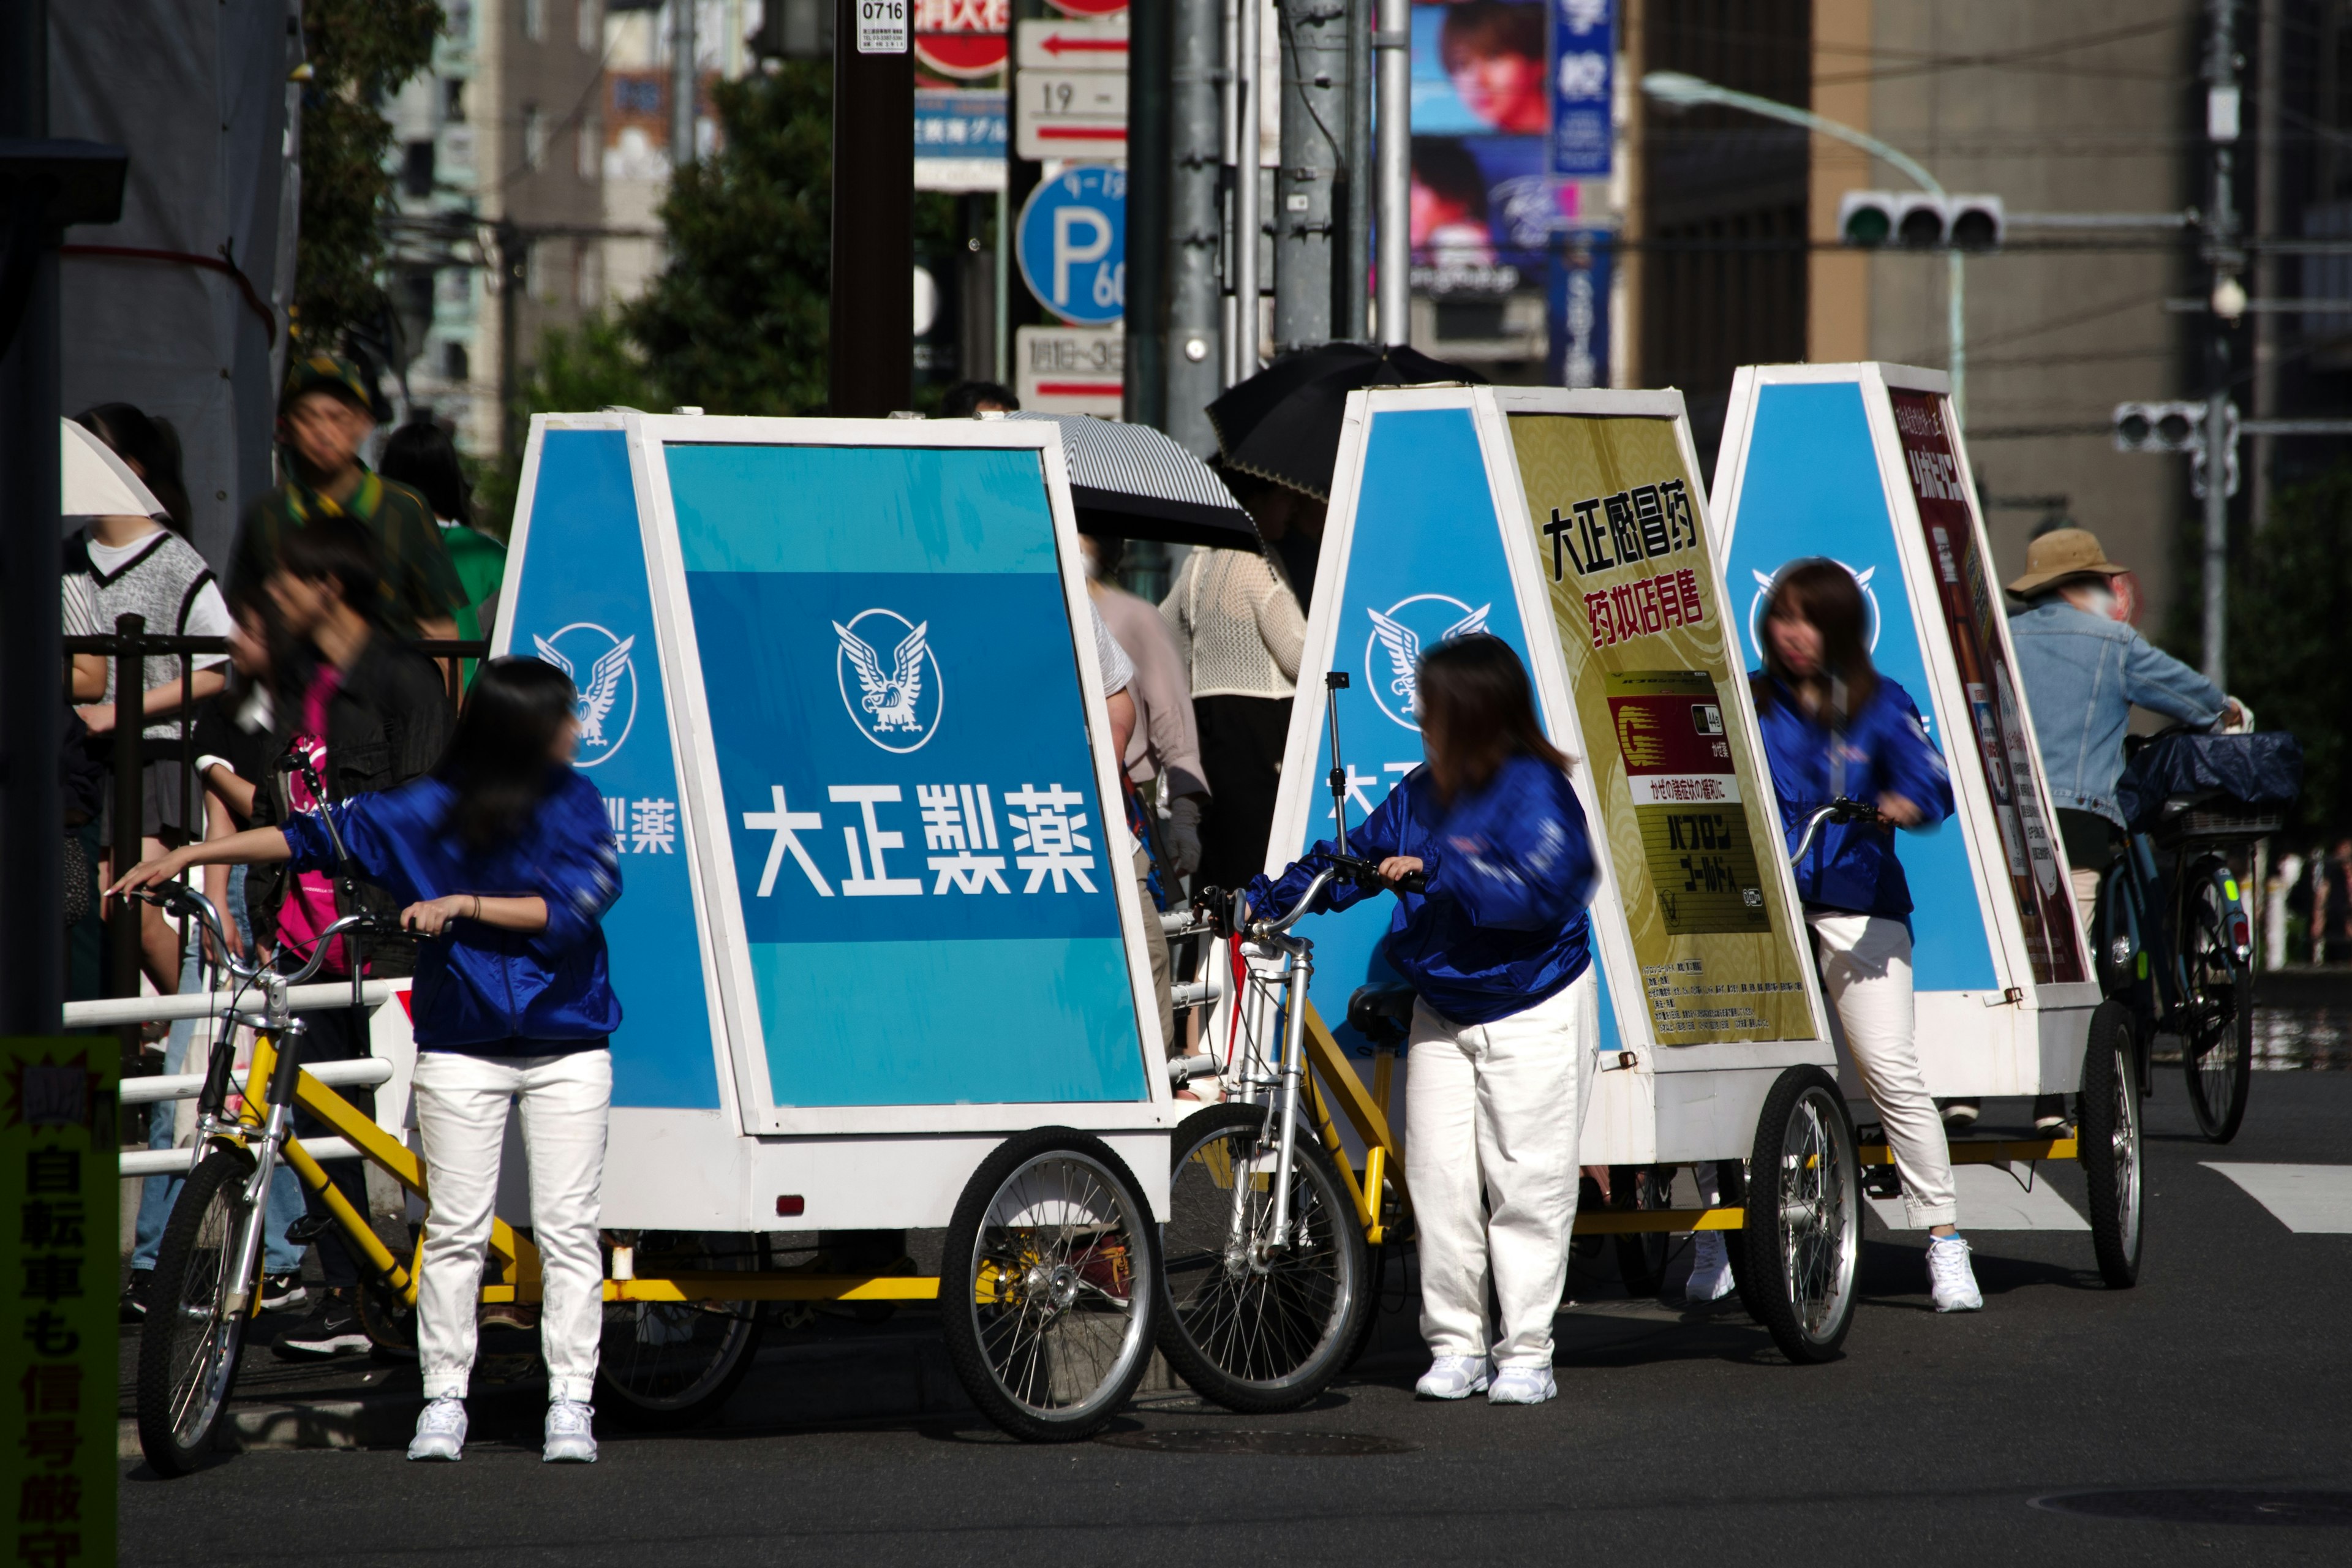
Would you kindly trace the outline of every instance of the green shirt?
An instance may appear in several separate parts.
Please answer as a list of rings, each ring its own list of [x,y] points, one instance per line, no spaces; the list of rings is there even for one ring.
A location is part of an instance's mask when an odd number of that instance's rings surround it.
[[[456,612],[459,637],[470,640],[485,636],[479,609],[502,585],[507,551],[505,546],[491,536],[462,524],[441,522],[439,526],[446,549],[464,587],[468,603]],[[469,688],[477,663],[469,658],[464,662],[460,680]]]
[[[383,556],[381,621],[394,635],[415,639],[420,621],[454,616],[469,604],[467,591],[428,505],[415,490],[363,469],[359,486],[346,500],[338,502],[294,479],[279,485],[247,509],[232,559],[230,579],[233,593],[258,587],[276,567],[284,534],[318,516],[347,516],[365,523],[375,535]]]

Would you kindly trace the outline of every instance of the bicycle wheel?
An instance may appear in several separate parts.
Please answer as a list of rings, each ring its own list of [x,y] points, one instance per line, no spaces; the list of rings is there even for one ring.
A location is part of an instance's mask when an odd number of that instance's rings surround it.
[[[752,1365],[763,1327],[751,1302],[707,1299],[683,1302],[605,1302],[599,1353],[597,1405],[625,1424],[643,1429],[670,1429],[690,1426],[718,1413]],[[748,1234],[646,1232],[640,1237],[635,1252],[634,1273],[644,1279],[726,1270],[756,1271],[762,1262],[761,1238]]]
[[[163,1233],[139,1349],[137,1413],[142,1448],[151,1467],[166,1478],[189,1474],[211,1453],[238,1366],[243,1331],[252,1314],[257,1279],[239,1287],[229,1276],[250,1209],[244,1191],[255,1163],[242,1150],[222,1146],[198,1162],[184,1185]]]
[[[1124,1163],[1099,1139],[1068,1129],[1050,1126],[1009,1139],[981,1163],[961,1197],[945,1237],[939,1311],[950,1362],[974,1404],[1003,1430],[1030,1442],[1077,1442],[1096,1434],[1129,1398],[1148,1366],[1153,1336],[1158,1266],[1157,1226]]]
[[[1747,1266],[1738,1275],[1745,1306],[1762,1321],[1784,1353],[1801,1364],[1834,1359],[1851,1325],[1861,1236],[1861,1202],[1857,1152],[1853,1125],[1835,1081],[1819,1068],[1807,1066],[1785,1069],[1766,1097],[1748,1175],[1744,1236]]]
[[[1613,1237],[1615,1255],[1628,1296],[1638,1299],[1656,1297],[1662,1289],[1670,1250],[1670,1237],[1663,1231],[1623,1233]],[[1616,1166],[1612,1168],[1612,1194],[1618,1199],[1616,1207],[1639,1211],[1656,1211],[1671,1207],[1672,1167],[1651,1166]]]
[[[1373,1306],[1363,1234],[1329,1155],[1302,1127],[1294,1148],[1290,1188],[1293,1240],[1273,1242],[1276,1152],[1267,1107],[1225,1104],[1188,1116],[1173,1142],[1169,1220],[1162,1237],[1165,1305],[1158,1340],[1171,1367],[1196,1391],[1238,1412],[1256,1414],[1297,1408],[1320,1394],[1345,1365]]]
[[[2182,960],[2187,984],[2181,1028],[2182,1058],[2191,1106],[2201,1132],[2210,1142],[2226,1143],[2234,1138],[2243,1121],[2251,1083],[2252,1015],[2250,966],[2239,954],[2245,947],[2231,939],[2246,920],[2242,910],[2225,889],[2235,882],[2219,857],[2206,857],[2185,875],[2186,906],[2183,911]]]
[[[1393,1175],[1384,1174],[1379,1199],[1385,1239],[1380,1246],[1366,1245],[1362,1294],[1363,1303],[1340,1363],[1340,1371],[1351,1370],[1370,1347],[1387,1308],[1384,1298],[1386,1274],[1391,1264],[1401,1269],[1404,1267],[1405,1250],[1412,1241],[1410,1217],[1404,1199]],[[1400,1301],[1397,1310],[1402,1310],[1405,1303]]]
[[[2118,1002],[2103,1003],[2092,1016],[2079,1094],[2078,1156],[2086,1178],[2095,1252],[2103,1279],[2111,1288],[2125,1289],[2135,1285],[2140,1267],[2143,1228],[2141,1142],[2135,1043],[2128,1015]]]

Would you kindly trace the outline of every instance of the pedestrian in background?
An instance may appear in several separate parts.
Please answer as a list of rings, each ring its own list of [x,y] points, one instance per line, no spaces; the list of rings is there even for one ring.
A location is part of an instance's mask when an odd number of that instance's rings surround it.
[[[450,638],[457,634],[456,612],[469,602],[427,502],[415,490],[369,470],[359,456],[376,423],[367,385],[352,363],[333,355],[311,354],[290,367],[278,414],[287,479],[247,509],[234,551],[228,582],[234,591],[258,591],[270,578],[288,536],[320,518],[349,518],[363,525],[374,538],[383,570],[372,591],[379,603],[362,608],[368,618],[400,638]]]
[[[1114,579],[1122,545],[1119,540],[1081,535],[1089,595],[1097,611],[1131,660],[1137,675],[1129,689],[1137,708],[1138,725],[1123,759],[1129,779],[1139,785],[1160,784],[1160,804],[1166,814],[1159,826],[1169,856],[1165,870],[1174,878],[1190,878],[1198,868],[1201,854],[1200,827],[1210,792],[1201,757],[1191,689],[1182,658],[1166,622],[1152,605],[1118,586]]]
[[[385,444],[378,471],[384,479],[406,485],[425,500],[433,513],[450,561],[464,589],[467,603],[454,611],[456,636],[469,641],[493,638],[507,554],[505,544],[476,527],[471,486],[449,434],[429,419],[416,419],[396,430]],[[461,686],[470,685],[477,662],[467,660],[459,676]]]

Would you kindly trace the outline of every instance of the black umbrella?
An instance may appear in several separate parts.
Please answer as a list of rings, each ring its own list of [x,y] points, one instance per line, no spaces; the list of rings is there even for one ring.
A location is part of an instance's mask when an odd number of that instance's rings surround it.
[[[1221,458],[1228,468],[1328,500],[1348,395],[1357,388],[1434,383],[1483,383],[1485,378],[1403,345],[1376,346],[1341,341],[1285,354],[1259,374],[1230,388],[1205,410],[1218,436]]]
[[[1060,427],[1077,524],[1081,532],[1214,548],[1258,548],[1259,541],[1253,521],[1210,467],[1156,428],[1082,416],[1016,413],[1003,416],[1006,419],[1055,423]]]

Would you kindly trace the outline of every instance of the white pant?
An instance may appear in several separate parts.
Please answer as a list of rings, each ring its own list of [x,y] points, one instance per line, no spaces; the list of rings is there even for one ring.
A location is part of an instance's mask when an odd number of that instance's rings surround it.
[[[1807,916],[1814,934],[1821,979],[1843,1037],[1884,1128],[1901,1178],[1909,1224],[1916,1229],[1957,1223],[1957,1199],[1946,1131],[1927,1087],[1916,1047],[1910,934],[1902,921],[1874,916],[1813,913]]]
[[[557,1055],[499,1058],[426,1049],[417,1055],[413,1086],[429,1194],[419,1299],[419,1352],[425,1396],[465,1395],[476,1352],[478,1287],[492,1220],[509,1101],[519,1104],[528,1164],[533,1237],[544,1265],[541,1339],[551,1399],[591,1399],[603,1324],[599,1198],[612,1084],[609,1050],[598,1048]]]
[[[1533,1007],[1483,1025],[1455,1024],[1420,1002],[1412,1014],[1406,1092],[1406,1172],[1419,1245],[1423,1298],[1421,1331],[1434,1355],[1493,1355],[1500,1365],[1550,1365],[1553,1323],[1565,1283],[1567,1251],[1578,1196],[1579,1067],[1596,1044],[1595,982],[1591,971]],[[1504,1334],[1496,1342],[1486,1313],[1489,1260]]]

